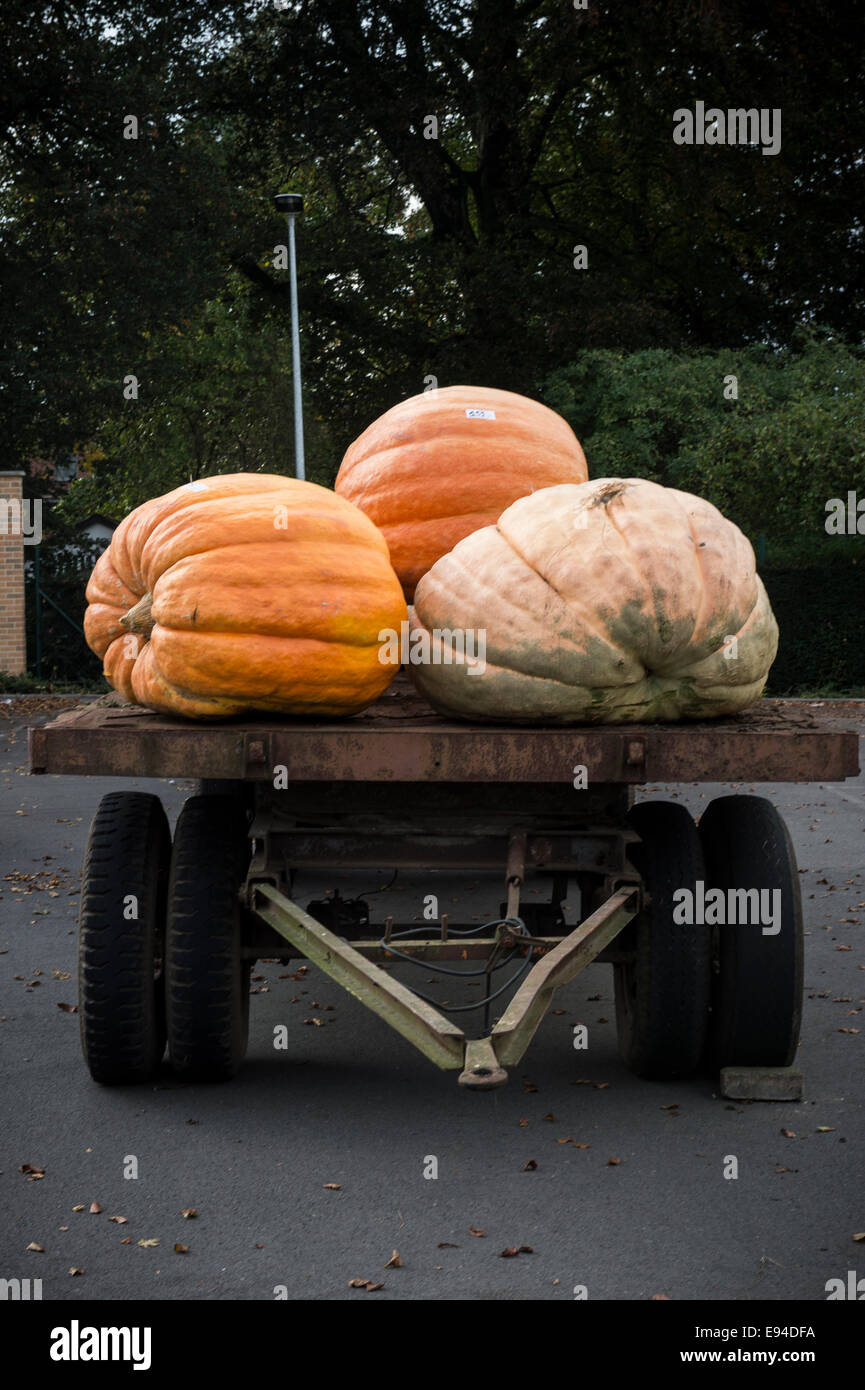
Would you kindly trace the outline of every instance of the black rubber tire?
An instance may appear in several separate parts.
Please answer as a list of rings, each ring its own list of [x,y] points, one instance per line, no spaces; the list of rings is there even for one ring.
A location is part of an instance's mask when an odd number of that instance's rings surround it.
[[[643,802],[629,810],[627,824],[641,836],[641,843],[630,846],[629,857],[639,872],[650,899],[644,911],[620,934],[621,947],[634,951],[634,961],[614,965],[616,1015],[619,1052],[629,1068],[639,1076],[652,1079],[678,1078],[692,1075],[701,1066],[708,1025],[710,978],[710,929],[674,921],[674,893],[681,888],[694,892],[696,882],[704,877],[703,857],[697,828],[688,810],[673,803]]]
[[[205,1081],[225,1081],[236,1073],[245,1055],[248,1039],[250,962],[242,957],[242,923],[238,891],[246,876],[250,855],[246,815],[235,797],[197,796],[186,800],[176,825],[169,883],[166,937],[166,1009],[169,1055],[174,1070],[186,1078]]]
[[[781,927],[776,935],[764,935],[760,924],[741,923],[714,928],[711,1012],[705,1065],[715,1072],[726,1066],[788,1066],[793,1062],[798,1044],[802,1011],[804,943],[800,889],[795,854],[786,825],[773,803],[762,797],[733,794],[712,801],[699,822],[706,866],[707,887],[781,890]]]
[[[79,1024],[83,1054],[92,1079],[102,1084],[137,1084],[153,1077],[165,1051],[166,1033],[162,976],[167,888],[171,843],[167,817],[158,796],[137,792],[111,792],[102,798],[91,826],[84,859],[79,918]],[[127,920],[130,894],[137,898],[137,919]]]

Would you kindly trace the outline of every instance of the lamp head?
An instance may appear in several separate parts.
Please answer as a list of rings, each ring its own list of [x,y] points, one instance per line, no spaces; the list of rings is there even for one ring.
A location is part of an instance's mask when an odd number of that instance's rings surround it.
[[[303,199],[301,195],[286,192],[275,195],[274,199],[274,203],[277,210],[286,214],[300,213],[303,209]]]

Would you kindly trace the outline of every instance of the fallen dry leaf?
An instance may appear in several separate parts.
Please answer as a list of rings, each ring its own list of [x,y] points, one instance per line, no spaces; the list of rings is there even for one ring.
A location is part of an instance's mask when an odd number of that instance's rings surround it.
[[[128,1245],[132,1243],[132,1237],[126,1237],[121,1239],[120,1243]]]
[[[448,1242],[439,1242],[436,1248],[461,1248],[456,1243]],[[860,1237],[854,1237],[854,1239],[858,1239]]]
[[[853,1233],[853,1240],[857,1242],[865,1241],[865,1232]]]
[[[58,1002],[57,1006],[62,1012],[73,1014],[78,1012],[78,1006],[63,1002]]]
[[[327,1183],[322,1186],[326,1190],[330,1190],[337,1191],[341,1190],[341,1185],[334,1183]]]
[[[85,1210],[85,1206],[82,1204],[80,1205],[73,1206],[72,1211],[75,1212],[81,1212]]]
[[[377,1291],[385,1287],[380,1283],[374,1283],[368,1279],[357,1278],[349,1281],[349,1288],[363,1288],[368,1292]]]
[[[128,1220],[125,1216],[115,1215],[108,1218],[109,1221],[118,1224],[128,1224]]]
[[[651,1296],[651,1301],[671,1301],[668,1295],[661,1293],[663,1294],[656,1294]]]
[[[180,1243],[175,1243],[173,1248],[175,1253],[181,1254],[185,1254],[189,1252],[189,1247]]]
[[[818,1126],[815,1132],[825,1133],[826,1132],[836,1132],[835,1128],[824,1126]]]
[[[45,1169],[38,1165],[26,1163],[19,1166],[18,1171],[25,1175],[25,1179],[29,1181],[41,1180],[45,1175]]]
[[[796,1137],[796,1133],[786,1128],[782,1128],[780,1132],[782,1136],[791,1139]]]
[[[538,1165],[536,1161],[530,1158],[526,1163],[521,1170],[523,1172],[535,1171],[537,1169]]]
[[[499,1257],[504,1258],[509,1258],[518,1256],[520,1250],[516,1247],[509,1247],[499,1253]]]
[[[197,1217],[199,1213],[197,1209],[189,1208],[186,1209],[182,1209],[180,1213],[184,1219],[191,1219]]]
[[[551,1112],[543,1116],[544,1120],[551,1122],[555,1122],[555,1115]]]
[[[71,1276],[82,1276],[85,1272],[83,1268],[79,1267],[70,1267],[67,1273]]]
[[[397,1251],[393,1250],[392,1256],[386,1263],[384,1267],[387,1269],[390,1268],[398,1268],[403,1267],[403,1262]]]
[[[39,1253],[44,1253],[44,1248],[34,1242],[32,1242],[27,1245],[26,1250],[29,1251]]]
[[[140,1248],[152,1248],[157,1247],[160,1243],[160,1238],[149,1238],[147,1239],[140,1239],[137,1243]]]
[[[610,1157],[607,1161],[607,1166],[617,1166],[621,1164],[622,1160],[617,1157]]]
[[[100,1205],[97,1201],[92,1201],[89,1208],[89,1214],[102,1214],[102,1209]]]
[[[470,1235],[477,1237],[485,1237],[487,1233],[484,1229],[470,1227],[469,1230]]]
[[[519,1127],[529,1127],[529,1120],[526,1118],[521,1118],[519,1121]]]

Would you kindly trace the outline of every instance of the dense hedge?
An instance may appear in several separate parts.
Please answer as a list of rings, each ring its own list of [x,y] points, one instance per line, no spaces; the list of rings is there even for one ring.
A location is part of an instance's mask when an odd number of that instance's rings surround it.
[[[865,498],[865,355],[857,349],[813,332],[802,332],[792,348],[778,352],[760,344],[736,351],[682,352],[651,350],[627,354],[606,350],[589,351],[547,379],[542,398],[570,422],[585,449],[591,477],[643,477],[708,498],[751,537],[795,534],[818,547],[825,538],[826,502],[854,490]],[[729,379],[734,376],[737,399],[724,397],[734,388]]]
[[[779,652],[769,676],[768,693],[773,695],[820,692],[865,694],[865,565],[839,564],[808,568],[764,567],[760,570],[780,628]]]

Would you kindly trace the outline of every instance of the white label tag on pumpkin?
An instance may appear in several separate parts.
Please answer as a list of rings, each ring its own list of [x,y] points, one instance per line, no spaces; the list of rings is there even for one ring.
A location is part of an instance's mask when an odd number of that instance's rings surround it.
[[[206,482],[200,481],[193,481],[185,485],[186,490],[197,492],[209,491],[210,490]]]
[[[496,419],[495,411],[478,407],[476,408],[468,408],[465,412],[466,418],[475,419]]]

